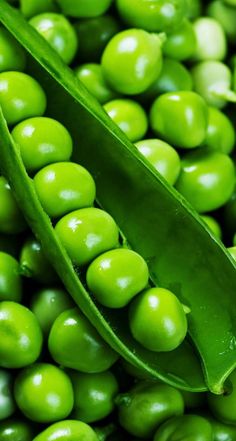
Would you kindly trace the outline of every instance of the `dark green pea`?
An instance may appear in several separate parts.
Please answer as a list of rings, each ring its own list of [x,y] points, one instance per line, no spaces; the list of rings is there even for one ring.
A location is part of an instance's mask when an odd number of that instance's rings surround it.
[[[172,58],[179,61],[183,61],[189,59],[193,55],[196,50],[197,41],[196,38],[192,23],[188,20],[186,18],[181,24],[179,28],[176,29],[167,35],[167,38],[163,45],[163,54],[168,57]]]
[[[22,417],[19,419],[10,419],[0,422],[0,437],[1,441],[32,441],[34,432],[33,428],[28,421],[25,420],[24,421]]]
[[[22,47],[10,33],[6,28],[0,27],[0,72],[13,70],[16,71],[22,71],[25,69],[26,61],[26,57],[24,49]]]
[[[232,83],[232,73],[227,65],[219,61],[204,61],[197,64],[191,70],[193,82],[193,87],[196,92],[204,98],[208,105],[213,107],[222,108],[229,102],[236,102],[236,93],[231,89]]]
[[[20,10],[24,16],[28,19],[36,15],[46,12],[54,12],[58,9],[54,0],[36,0],[38,1],[32,0],[20,0]]]
[[[96,17],[102,15],[107,11],[111,4],[113,0],[56,0],[62,10],[63,14],[73,17],[83,18],[92,17]]]
[[[71,420],[64,420],[54,424],[50,426],[44,430],[33,439],[33,441],[83,441],[99,441],[97,435],[91,427],[84,423],[79,421]]]
[[[76,308],[62,312],[56,319],[50,331],[48,343],[50,352],[54,360],[63,366],[87,373],[97,373],[102,372],[110,368],[118,358],[118,356],[107,344],[100,336],[95,328],[90,323],[86,317]]]
[[[14,197],[11,190],[10,186],[4,177],[0,175],[0,232],[8,234],[15,234],[23,232],[28,227]]]
[[[151,86],[143,93],[137,96],[137,100],[141,100],[141,102],[146,102],[150,103],[159,95],[163,93],[170,92],[185,90],[192,90],[193,84],[191,75],[185,66],[179,62],[170,58],[166,58],[163,60],[163,64],[161,72],[159,76]]]
[[[88,19],[85,19],[75,23],[74,27],[79,39],[79,58],[85,62],[98,62],[107,43],[114,35],[120,31],[120,26],[118,22],[115,17],[109,15],[105,15],[100,17]]]
[[[20,302],[22,297],[22,283],[20,275],[20,266],[18,262],[15,258],[8,254],[0,251],[0,301],[7,300],[18,302]]]
[[[201,0],[187,0],[187,9],[186,14],[187,18],[192,19],[194,19],[201,15],[202,8],[202,4]]]
[[[229,154],[231,153],[234,147],[235,143],[235,130],[231,120],[227,117],[228,116],[216,108],[212,107],[209,107],[208,112],[208,123],[206,137],[204,141],[204,146],[207,146],[209,150],[213,151],[217,151],[222,153]]]
[[[113,91],[111,89],[105,80],[102,69],[101,65],[93,63],[88,63],[79,66],[75,71],[77,77],[84,85],[93,96],[102,104],[103,104],[115,98],[118,95]]]
[[[14,413],[15,409],[15,403],[12,389],[13,385],[13,379],[12,375],[8,371],[1,369],[0,370],[0,420],[3,420],[9,417]],[[2,440],[1,436],[0,439]]]
[[[20,261],[21,270],[24,276],[32,278],[43,284],[53,283],[58,280],[58,277],[51,265],[47,259],[45,254],[42,249],[41,244],[37,240],[33,238],[28,238],[24,244],[21,250],[20,257],[19,261]]]
[[[175,416],[182,415],[184,410],[184,403],[181,393],[176,389],[167,385],[153,382],[142,381],[128,392],[117,396],[116,402],[118,406],[118,411],[119,421],[122,427],[129,433],[135,436],[143,438],[148,438],[153,435],[160,424],[171,417]]]
[[[196,415],[184,415],[170,419],[160,426],[157,431],[154,437],[153,441],[173,441],[178,440],[185,441],[212,441],[212,428],[210,423],[204,418],[200,416]]]
[[[236,369],[229,375],[228,379],[231,384],[230,390],[224,394],[220,395],[216,395],[208,392],[208,401],[209,407],[214,416],[219,420],[227,424],[231,424],[236,425],[236,387],[235,389],[236,383]]]
[[[37,318],[42,330],[44,335],[47,336],[50,330],[53,323],[60,314],[64,311],[73,307],[73,302],[70,296],[67,292],[62,289],[56,288],[45,288],[33,294],[31,302],[30,308]]]
[[[114,400],[118,392],[118,384],[114,375],[109,371],[93,374],[82,373],[71,371],[69,374],[72,381],[74,392],[74,407],[72,415],[74,419],[89,423],[98,421],[108,416],[113,410],[115,405]]]
[[[234,43],[236,38],[236,25],[235,27],[236,19],[236,8],[226,4],[222,1],[221,0],[217,0],[209,3],[207,10],[207,14],[212,17],[220,23],[223,28],[225,32],[227,37]]]
[[[212,427],[213,435],[213,441],[235,441],[236,439],[236,427],[232,425],[226,424],[223,423],[213,418],[208,416],[207,418],[209,421]]]

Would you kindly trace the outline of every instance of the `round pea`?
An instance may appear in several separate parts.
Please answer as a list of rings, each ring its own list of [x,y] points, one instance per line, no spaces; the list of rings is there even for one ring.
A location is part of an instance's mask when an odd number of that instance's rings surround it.
[[[142,107],[138,103],[133,100],[127,99],[116,99],[111,101],[110,101],[103,106],[105,110],[111,118],[132,142],[138,141],[145,135],[148,128],[148,120],[145,112]]]
[[[14,127],[11,134],[20,148],[20,152],[26,169],[32,172],[37,170],[51,163],[64,161],[68,161],[72,153],[72,139],[67,129],[59,122],[54,119],[45,117],[35,117],[23,121]]]
[[[22,71],[25,69],[26,59],[25,52],[23,48],[10,33],[6,28],[0,27],[0,72],[9,71],[13,70],[16,71]]]
[[[45,12],[53,12],[57,10],[58,9],[54,1],[55,0],[36,0],[38,1],[30,0],[19,0],[21,13],[28,19],[38,14]]]
[[[19,408],[24,415],[31,420],[38,422],[45,423],[52,422],[66,418],[72,410],[74,401],[73,390],[71,382],[67,374],[59,368],[51,364],[45,363],[38,363],[26,368],[19,373],[16,379],[14,391],[16,401]]]
[[[134,338],[146,348],[152,351],[161,352],[171,351],[180,345],[186,336],[187,330],[187,319],[182,305],[176,296],[169,290],[162,288],[151,288],[144,291],[135,298],[130,305],[129,316],[129,322],[131,331]]]
[[[207,15],[208,15],[215,19],[221,25],[224,30],[226,35],[232,43],[235,41],[236,35],[236,29],[235,25],[236,19],[236,8],[226,4],[220,0],[216,0],[209,3],[207,10]]]
[[[148,139],[139,141],[135,144],[138,150],[154,167],[166,180],[170,185],[174,185],[179,175],[181,166],[180,162],[180,158],[178,154],[175,149],[165,142],[161,140],[157,139]]]
[[[203,7],[201,0],[187,0],[187,9],[186,14],[187,18],[191,19],[195,19],[201,15],[202,9],[202,5]]]
[[[26,230],[27,226],[22,213],[19,208],[11,189],[9,184],[6,179],[2,176],[0,176],[0,232],[6,234],[17,234],[22,232]]]
[[[217,395],[208,393],[208,404],[213,415],[219,420],[227,424],[236,425],[236,408],[235,403],[236,395],[236,391],[235,387],[236,383],[236,371],[234,370],[227,379],[231,382],[232,389],[222,395]]]
[[[149,274],[147,265],[144,259],[138,254],[132,250],[120,248],[106,252],[95,259],[90,265],[87,271],[86,280],[89,288],[97,300],[103,305],[112,308],[121,308],[128,304],[131,299],[142,290],[145,288],[148,282]]]
[[[221,239],[222,235],[221,227],[220,226],[216,219],[214,217],[206,215],[202,215],[201,217],[202,219],[207,225],[212,232],[217,238]]]
[[[110,368],[118,358],[117,354],[105,343],[96,330],[90,323],[86,317],[76,308],[62,312],[53,323],[49,336],[48,344],[49,346],[49,350],[54,360],[63,366],[87,373],[98,373],[106,370]]]
[[[72,261],[78,265],[84,265],[88,263],[100,254],[104,252],[117,247],[119,238],[119,231],[115,222],[111,216],[103,210],[91,207],[77,210],[66,215],[60,219],[55,228],[57,234]]]
[[[235,130],[233,125],[231,121],[227,116],[227,115],[222,112],[218,109],[213,107],[209,107],[208,112],[208,117],[209,115],[206,137],[204,141],[204,146],[207,146],[209,150],[213,151],[217,151],[222,153],[229,154],[231,153],[234,147],[235,143]]]
[[[236,440],[236,426],[228,424],[225,424],[213,418],[208,416],[208,418],[207,418],[210,423],[212,427],[213,433],[213,440],[216,441],[234,441],[235,438]]]
[[[61,14],[51,12],[48,12],[37,15],[30,19],[29,23],[43,36],[50,45],[59,55],[66,64],[69,64],[73,59],[76,53],[78,46],[78,40],[77,35],[72,25],[66,17]]]
[[[54,218],[62,216],[76,209],[87,207],[93,205],[96,189],[94,181],[89,172],[83,167],[76,163],[70,162],[61,162],[51,164],[41,169],[34,177],[34,185],[39,199],[44,209],[49,216]]]
[[[101,61],[103,72],[106,80],[113,90],[128,95],[137,94],[143,92],[153,83],[160,73],[162,66],[162,61],[161,40],[157,34],[151,34],[141,29],[130,29],[117,33],[108,43],[104,50]]]
[[[8,419],[1,422],[0,423],[0,437],[1,441],[32,441],[34,434],[33,436],[34,431],[31,425],[28,421],[23,420],[22,416],[20,419]]]
[[[2,107],[3,112],[8,124],[15,124],[27,118],[35,116],[41,116],[45,112],[46,106],[46,96],[40,84],[33,78],[25,73],[10,71],[0,73],[0,104]]]
[[[76,372],[69,372],[72,381],[74,393],[74,406],[72,415],[74,419],[89,423],[98,421],[108,416],[113,410],[115,405],[114,400],[118,392],[118,383],[113,373],[109,371],[99,373],[91,374]]]
[[[68,15],[72,17],[82,18],[91,17],[96,17],[102,15],[107,11],[111,4],[113,0],[56,0],[65,15]]]
[[[126,431],[134,436],[145,438],[151,438],[160,424],[165,421],[174,416],[182,415],[184,410],[184,403],[181,393],[176,389],[167,385],[155,382],[141,381],[129,391],[126,393],[119,395],[116,400],[118,407],[118,416],[120,424]]]
[[[176,60],[183,61],[191,58],[194,53],[196,49],[196,45],[197,43],[195,34],[192,23],[189,20],[185,19],[178,28],[174,30],[169,34],[168,33],[167,38],[163,45],[163,54],[168,57],[172,58]]]
[[[94,63],[88,63],[79,66],[75,71],[77,77],[85,86],[92,95],[102,104],[103,104],[113,99],[117,94],[113,91],[110,88],[105,80],[102,69],[101,65]]]
[[[186,13],[186,5],[185,0],[153,0],[149,1],[143,0],[117,0],[116,4],[119,14],[124,22],[132,26],[145,29],[152,32],[161,32],[159,31],[169,32],[181,23]]]
[[[178,440],[183,440],[206,441],[212,441],[212,428],[210,422],[206,419],[201,416],[197,415],[184,415],[169,419],[160,426],[155,434],[153,441],[172,441],[174,438]]]
[[[195,52],[193,55],[195,60],[201,61],[208,60],[223,60],[226,55],[227,46],[226,37],[223,29],[220,23],[213,18],[209,17],[200,17],[195,21],[193,25],[197,43]]]
[[[5,419],[9,417],[14,413],[15,409],[15,403],[13,395],[13,379],[12,375],[8,371],[1,369],[0,370],[0,421]],[[0,432],[1,434],[1,430],[0,428]]]
[[[0,333],[1,337],[0,346],[0,366],[6,368],[19,368],[24,367],[36,361],[40,354],[42,346],[42,333],[38,322],[34,314],[26,307],[17,303],[8,301],[4,301],[0,303]]]
[[[21,250],[20,257],[20,263],[21,271],[25,277],[29,277],[43,284],[54,283],[58,280],[58,276],[49,262],[44,252],[40,243],[34,238],[30,237],[25,242]]]
[[[235,183],[235,175],[234,164],[231,158],[223,153],[215,152],[210,152],[200,149],[199,151],[188,153],[182,160],[182,169],[176,184],[177,189],[192,205],[200,213],[214,210],[225,204],[229,199],[233,192]]]
[[[7,300],[18,302],[20,302],[22,297],[22,281],[20,275],[20,267],[18,261],[13,257],[11,255],[4,252],[0,252],[0,301]]]
[[[73,441],[77,440],[90,441],[99,441],[99,440],[94,430],[88,425],[80,421],[70,420],[64,420],[54,424],[50,426],[37,435],[32,441]]]
[[[198,146],[205,140],[208,120],[208,110],[205,101],[196,93],[189,91],[180,91],[178,92],[172,92],[163,94],[155,100],[151,108],[150,115],[150,121],[151,127],[154,133],[162,137],[166,141],[175,146],[185,148],[192,148]]]
[[[33,294],[30,305],[30,308],[37,318],[43,333],[46,337],[48,335],[50,330],[53,323],[59,315],[62,312],[73,307],[73,302],[68,293],[62,289],[58,288],[45,288],[40,290]]]

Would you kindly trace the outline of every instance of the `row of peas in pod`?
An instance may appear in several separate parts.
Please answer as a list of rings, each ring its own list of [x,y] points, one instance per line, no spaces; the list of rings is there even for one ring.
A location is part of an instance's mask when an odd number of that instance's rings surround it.
[[[76,163],[69,162],[72,151],[72,141],[69,133],[59,122],[43,116],[46,108],[46,97],[43,90],[37,81],[25,73],[11,70],[0,73],[0,102],[7,122],[12,128],[12,137],[18,146],[26,168],[31,174],[38,197],[45,211],[55,221],[55,230],[73,263],[80,268],[87,266],[86,277],[87,286],[99,303],[110,308],[123,308],[135,297],[129,308],[129,321],[132,334],[143,346],[154,351],[168,351],[176,348],[184,340],[187,330],[187,323],[185,311],[175,295],[166,289],[149,287],[149,274],[147,265],[143,258],[132,250],[121,247],[119,243],[119,230],[112,217],[104,211],[92,206],[95,198],[95,183],[89,172]],[[153,327],[148,327],[151,318]]]
[[[101,104],[109,115],[159,173],[184,196],[201,215],[203,219],[218,237],[222,236],[221,227],[218,223],[228,226],[235,221],[235,170],[233,158],[235,142],[235,133],[232,114],[236,98],[233,74],[234,66],[234,47],[236,36],[235,25],[236,15],[234,3],[220,0],[202,3],[198,0],[162,1],[147,2],[142,0],[121,0],[102,2],[54,1],[40,2],[36,5],[26,0],[21,0],[18,6],[32,25],[74,69],[76,75]],[[235,256],[234,240],[235,226],[229,228],[222,238],[230,248],[230,252]],[[228,219],[233,213],[233,221]]]

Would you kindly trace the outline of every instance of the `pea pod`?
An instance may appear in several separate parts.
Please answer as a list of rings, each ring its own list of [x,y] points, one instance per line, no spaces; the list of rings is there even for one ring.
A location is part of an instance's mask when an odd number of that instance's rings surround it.
[[[154,353],[143,348],[132,339],[125,319],[119,311],[115,312],[95,305],[85,289],[57,237],[47,216],[42,209],[32,183],[25,170],[2,115],[0,119],[0,130],[1,138],[0,159],[4,173],[10,183],[30,225],[68,290],[78,305],[108,343],[127,360],[156,378],[186,390],[199,391],[209,388],[212,392],[221,393],[225,379],[235,366],[236,339],[234,325],[236,313],[234,298],[236,286],[235,263],[222,245],[214,236],[186,201],[159,176],[108,117],[97,102],[88,93],[48,45],[24,20],[21,16],[2,0],[0,0],[0,20],[25,48],[31,56],[29,64],[32,75],[41,82],[48,96],[48,115],[61,121],[69,130],[75,142],[73,161],[83,164],[93,175],[96,181],[99,202],[116,220],[125,239],[133,249],[143,255],[148,264],[153,282],[175,292],[183,303],[191,309],[189,316],[189,334],[199,353],[204,369],[205,381],[193,346],[186,342],[177,349],[168,353]]]

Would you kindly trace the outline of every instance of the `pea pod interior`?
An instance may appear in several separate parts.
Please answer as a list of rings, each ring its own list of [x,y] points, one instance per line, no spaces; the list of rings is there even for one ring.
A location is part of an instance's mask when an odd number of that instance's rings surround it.
[[[75,146],[72,160],[85,166],[95,178],[99,204],[113,216],[131,247],[146,259],[154,283],[170,289],[192,310],[189,316],[189,332],[193,345],[185,341],[177,350],[167,353],[153,353],[144,349],[132,339],[122,312],[109,310],[95,305],[81,283],[76,272],[58,240],[49,219],[42,209],[2,116],[0,122],[1,143],[0,156],[4,173],[9,181],[32,229],[41,242],[66,287],[78,305],[110,345],[131,362],[154,376],[183,389],[199,391],[208,388],[213,392],[219,393],[222,389],[224,380],[235,367],[236,337],[235,332],[236,306],[234,300],[236,287],[235,264],[221,243],[217,241],[190,206],[175,190],[168,186],[158,174],[143,158],[104,112],[100,106],[86,91],[70,71],[47,44],[24,20],[21,16],[2,0],[0,0],[0,20],[26,49],[30,55],[29,61],[30,73],[40,82],[48,96],[47,115],[57,119],[67,127],[73,137]],[[205,370],[203,378],[199,357]]]

